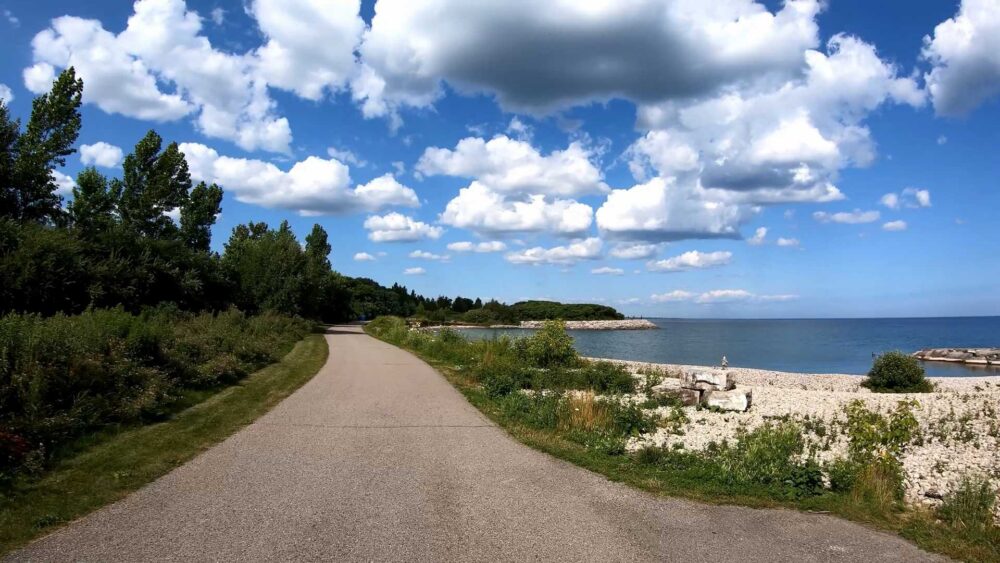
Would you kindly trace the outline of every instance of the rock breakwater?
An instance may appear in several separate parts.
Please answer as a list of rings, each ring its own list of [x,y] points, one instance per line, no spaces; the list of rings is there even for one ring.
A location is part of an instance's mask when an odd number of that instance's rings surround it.
[[[657,325],[646,319],[626,319],[622,320],[599,320],[577,321],[566,321],[566,328],[570,330],[635,330],[658,329]],[[534,329],[541,328],[546,321],[522,321],[519,328]]]
[[[969,364],[990,365],[1000,365],[1000,348],[936,348],[932,349],[923,349],[914,353],[913,356],[924,361],[952,362]]]

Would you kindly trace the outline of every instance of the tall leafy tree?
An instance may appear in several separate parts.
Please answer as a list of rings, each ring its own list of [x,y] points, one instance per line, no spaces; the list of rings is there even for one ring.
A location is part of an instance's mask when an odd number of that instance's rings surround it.
[[[222,189],[215,184],[207,185],[202,181],[192,189],[185,202],[181,205],[180,218],[180,224],[181,238],[190,249],[197,251],[208,252],[210,248],[211,236],[211,228],[214,224],[217,216],[221,211],[221,203],[223,195]]]
[[[115,213],[117,195],[109,185],[108,179],[91,166],[79,173],[73,192],[73,201],[68,205],[68,209],[71,223],[85,238],[92,239],[110,230],[115,222],[114,211]]]
[[[247,311],[271,310],[288,314],[300,314],[302,310],[302,301],[307,260],[305,253],[285,220],[277,230],[269,229],[266,223],[251,223],[236,227],[226,247],[222,260],[224,271],[235,287],[234,303],[240,308]]]
[[[65,157],[75,152],[73,146],[77,139],[81,125],[79,109],[82,102],[83,81],[76,77],[73,67],[62,72],[54,82],[51,91],[33,100],[31,116],[25,130],[11,143],[11,136],[16,130],[5,111],[0,116],[0,151],[7,147],[7,166],[12,162],[13,174],[1,174],[0,214],[23,221],[52,222],[61,217],[61,198],[56,192],[57,187],[52,169],[65,165]]]
[[[0,217],[16,217],[19,204],[19,199],[15,190],[16,145],[20,134],[20,124],[18,120],[11,119],[9,109],[3,100],[0,100]]]
[[[181,206],[187,201],[192,185],[187,163],[177,144],[173,142],[161,152],[162,138],[152,129],[136,146],[133,152],[124,159],[122,188],[118,209],[124,226],[137,235],[156,238],[167,238],[176,236],[178,232],[173,220],[165,214]]]

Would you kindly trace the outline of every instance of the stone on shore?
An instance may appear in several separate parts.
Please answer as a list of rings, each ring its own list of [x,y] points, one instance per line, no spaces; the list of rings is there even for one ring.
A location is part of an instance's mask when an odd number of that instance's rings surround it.
[[[686,371],[682,373],[681,380],[681,387],[691,389],[698,389],[704,391],[709,391],[714,390],[725,391],[730,390],[735,388],[735,382],[731,373],[727,371],[719,370],[703,370],[701,371]]]
[[[745,412],[750,408],[752,401],[752,392],[748,390],[729,390],[727,391],[708,391],[704,392],[703,402],[705,406],[712,408],[716,408],[724,411]]]
[[[676,395],[684,406],[695,406],[701,403],[703,391],[699,389],[693,389],[681,388],[676,391]]]

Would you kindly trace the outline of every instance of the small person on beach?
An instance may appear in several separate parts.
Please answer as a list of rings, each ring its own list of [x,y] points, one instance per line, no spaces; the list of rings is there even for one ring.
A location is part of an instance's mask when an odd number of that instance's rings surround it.
[[[722,358],[721,362],[721,366],[723,370],[727,369],[728,365],[728,361],[725,355]]]

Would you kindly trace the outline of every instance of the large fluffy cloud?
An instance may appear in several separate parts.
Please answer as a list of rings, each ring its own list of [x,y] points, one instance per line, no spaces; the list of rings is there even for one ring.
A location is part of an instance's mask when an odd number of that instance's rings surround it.
[[[953,17],[937,25],[932,36],[925,37],[923,55],[934,67],[925,77],[936,112],[942,115],[961,115],[967,113],[986,100],[1000,94],[1000,3],[996,0],[962,0],[958,13]]]
[[[703,238],[739,238],[739,225],[750,217],[751,211],[749,207],[709,198],[701,188],[679,184],[676,178],[656,177],[648,182],[623,190],[614,190],[596,214],[598,227],[610,237],[637,240],[664,241]]]
[[[572,142],[567,148],[544,155],[528,142],[499,135],[488,141],[474,137],[461,140],[453,150],[434,147],[427,148],[415,168],[422,175],[446,175],[473,179],[472,183],[448,203],[440,218],[443,223],[488,234],[547,231],[558,234],[577,235],[590,227],[593,213],[591,207],[568,198],[576,196],[606,192],[610,188],[603,182],[601,170],[591,161],[592,153],[579,142]]]
[[[189,163],[192,178],[197,181],[216,182],[241,201],[267,207],[289,209],[308,215],[345,213],[363,211],[375,211],[392,206],[418,207],[419,201],[415,192],[397,181],[389,174],[352,188],[348,166],[335,159],[327,159],[311,156],[294,164],[288,171],[282,170],[272,163],[259,160],[222,156],[214,149],[198,143],[181,143],[180,148]]]
[[[644,182],[630,189],[614,192],[596,213],[598,226],[611,236],[648,241],[694,238],[739,237],[739,227],[757,211],[758,206],[779,203],[836,201],[845,197],[834,183],[841,168],[867,165],[874,159],[874,145],[862,120],[873,110],[889,101],[920,106],[925,96],[912,78],[898,76],[896,68],[880,59],[872,46],[852,37],[837,35],[830,39],[826,52],[811,50],[801,53],[805,69],[801,76],[768,83],[752,83],[697,100],[676,100],[639,107],[639,123],[650,130],[626,152],[634,176]]]
[[[593,210],[588,206],[573,200],[559,199],[549,200],[543,195],[539,194],[516,200],[510,200],[475,181],[467,187],[461,189],[459,195],[449,202],[440,217],[441,222],[450,226],[468,229],[484,234],[500,235],[522,232],[546,232],[570,236],[586,231],[592,224]]]
[[[231,54],[215,49],[202,33],[201,17],[188,10],[183,0],[138,0],[123,32],[117,34],[107,31],[99,21],[66,16],[52,20],[51,27],[36,35],[32,43],[35,64],[24,72],[26,86],[37,94],[45,90],[56,69],[74,66],[86,85],[85,100],[94,103],[105,111],[148,120],[169,121],[194,113],[196,126],[207,136],[230,140],[246,150],[288,151],[291,135],[287,119],[274,115],[274,103],[268,95],[266,82],[256,70],[256,62],[252,56]],[[159,82],[173,84],[175,92],[162,91]]]
[[[817,45],[816,14],[821,6],[817,0],[790,0],[779,12],[771,13],[762,4],[749,0],[727,0],[719,2],[643,0],[632,2],[560,0],[542,3],[520,0],[467,2],[463,0],[381,0],[361,48],[365,68],[354,84],[355,97],[363,103],[366,116],[393,114],[401,105],[426,106],[439,97],[443,80],[462,91],[493,93],[505,108],[541,113],[569,105],[618,97],[647,102],[703,95],[724,86],[755,76],[792,73],[799,67],[802,50]]]
[[[254,0],[249,9],[268,41],[256,51],[260,73],[270,85],[292,91],[305,99],[320,100],[326,92],[335,92],[343,87],[355,72],[356,64],[354,53],[364,29],[364,23],[359,14],[360,2],[356,0],[339,0],[335,2],[324,0]]]
[[[416,166],[417,171],[425,175],[444,175],[474,179],[494,192],[509,194],[542,194],[554,196],[569,197],[606,192],[609,187],[603,182],[601,170],[592,162],[592,152],[578,142],[573,142],[564,150],[558,150],[544,156],[528,142],[499,135],[488,141],[474,137],[465,138],[458,142],[454,150],[432,147],[426,149]]]

